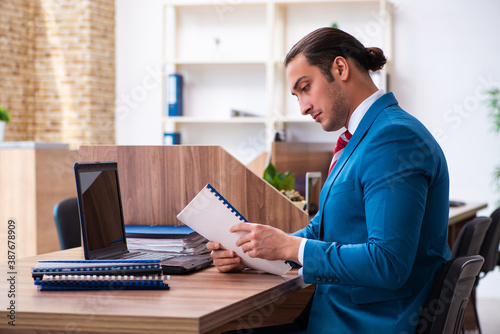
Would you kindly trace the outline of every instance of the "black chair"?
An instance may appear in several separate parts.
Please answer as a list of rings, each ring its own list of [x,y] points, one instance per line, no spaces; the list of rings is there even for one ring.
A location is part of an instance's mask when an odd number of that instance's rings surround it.
[[[487,217],[476,217],[465,224],[460,231],[455,241],[452,251],[451,258],[456,258],[461,256],[478,255],[480,252],[481,247],[487,231],[491,223],[491,218]]]
[[[74,198],[68,198],[55,205],[53,212],[55,222],[58,234],[60,245],[62,250],[81,246],[81,237],[79,216],[77,198],[73,197]]]
[[[500,247],[500,206],[490,216],[491,220],[491,224],[482,246],[480,253],[485,259],[485,262],[481,271],[484,273],[483,277],[489,272],[493,270],[500,260],[499,245]]]
[[[477,276],[485,260],[479,255],[471,255],[452,259],[445,264],[438,273],[427,299],[421,312],[415,333],[418,334],[457,334],[461,332],[463,328],[463,323],[466,307]]]
[[[498,208],[490,215],[491,223],[484,238],[479,254],[485,259],[484,263],[481,269],[481,273],[475,283],[474,289],[472,291],[471,297],[475,315],[478,332],[480,334],[482,333],[477,310],[476,289],[480,279],[484,278],[488,272],[492,271],[497,264],[499,256],[500,236],[500,208]]]

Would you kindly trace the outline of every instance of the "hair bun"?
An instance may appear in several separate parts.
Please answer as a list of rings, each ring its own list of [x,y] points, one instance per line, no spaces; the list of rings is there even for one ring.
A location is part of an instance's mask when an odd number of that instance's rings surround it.
[[[368,47],[370,48],[365,48],[366,54],[366,61],[368,69],[372,71],[376,71],[382,69],[385,64],[386,64],[387,60],[383,52],[380,48],[376,47]]]

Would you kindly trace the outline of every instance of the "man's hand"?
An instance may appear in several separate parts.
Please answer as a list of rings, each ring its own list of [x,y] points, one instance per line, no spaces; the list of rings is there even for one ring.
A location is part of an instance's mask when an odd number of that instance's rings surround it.
[[[241,236],[237,241],[236,246],[241,246],[243,251],[251,257],[255,257],[270,260],[287,260],[299,263],[298,258],[298,252],[301,241],[301,237],[291,236],[276,228],[266,225],[247,223],[238,223],[231,227],[230,232],[236,232],[241,231],[250,232]]]
[[[206,246],[208,250],[212,250],[211,255],[213,259],[213,262],[219,272],[237,272],[246,268],[241,262],[241,258],[235,254],[233,250],[226,250],[221,247],[220,243],[209,241]]]

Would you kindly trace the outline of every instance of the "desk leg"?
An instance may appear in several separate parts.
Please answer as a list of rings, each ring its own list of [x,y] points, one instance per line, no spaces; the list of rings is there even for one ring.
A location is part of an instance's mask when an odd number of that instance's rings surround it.
[[[253,328],[267,326],[290,323],[300,314],[313,294],[314,292],[315,286],[313,285],[298,291],[271,304],[267,305],[248,313],[241,317],[206,333],[207,334],[219,334],[225,331],[249,328]]]

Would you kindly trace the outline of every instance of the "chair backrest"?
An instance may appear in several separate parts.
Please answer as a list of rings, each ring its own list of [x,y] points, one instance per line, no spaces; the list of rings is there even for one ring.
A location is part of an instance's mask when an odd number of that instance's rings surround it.
[[[479,254],[485,259],[485,261],[481,270],[483,273],[487,273],[493,270],[497,264],[499,256],[500,234],[500,208],[498,208],[490,215],[491,223],[489,227],[485,237]]]
[[[468,256],[455,258],[447,262],[441,269],[435,279],[432,287],[421,313],[415,332],[417,334],[456,334],[461,333],[466,307],[474,284],[477,276],[485,260],[479,255]]]
[[[74,198],[68,198],[55,205],[53,212],[56,226],[58,233],[60,245],[62,250],[81,246],[81,234],[79,216],[77,198],[73,197]]]
[[[465,224],[460,231],[458,235],[452,250],[451,258],[454,258],[462,256],[477,255],[479,254],[484,239],[491,222],[491,218],[487,217],[476,217]]]

